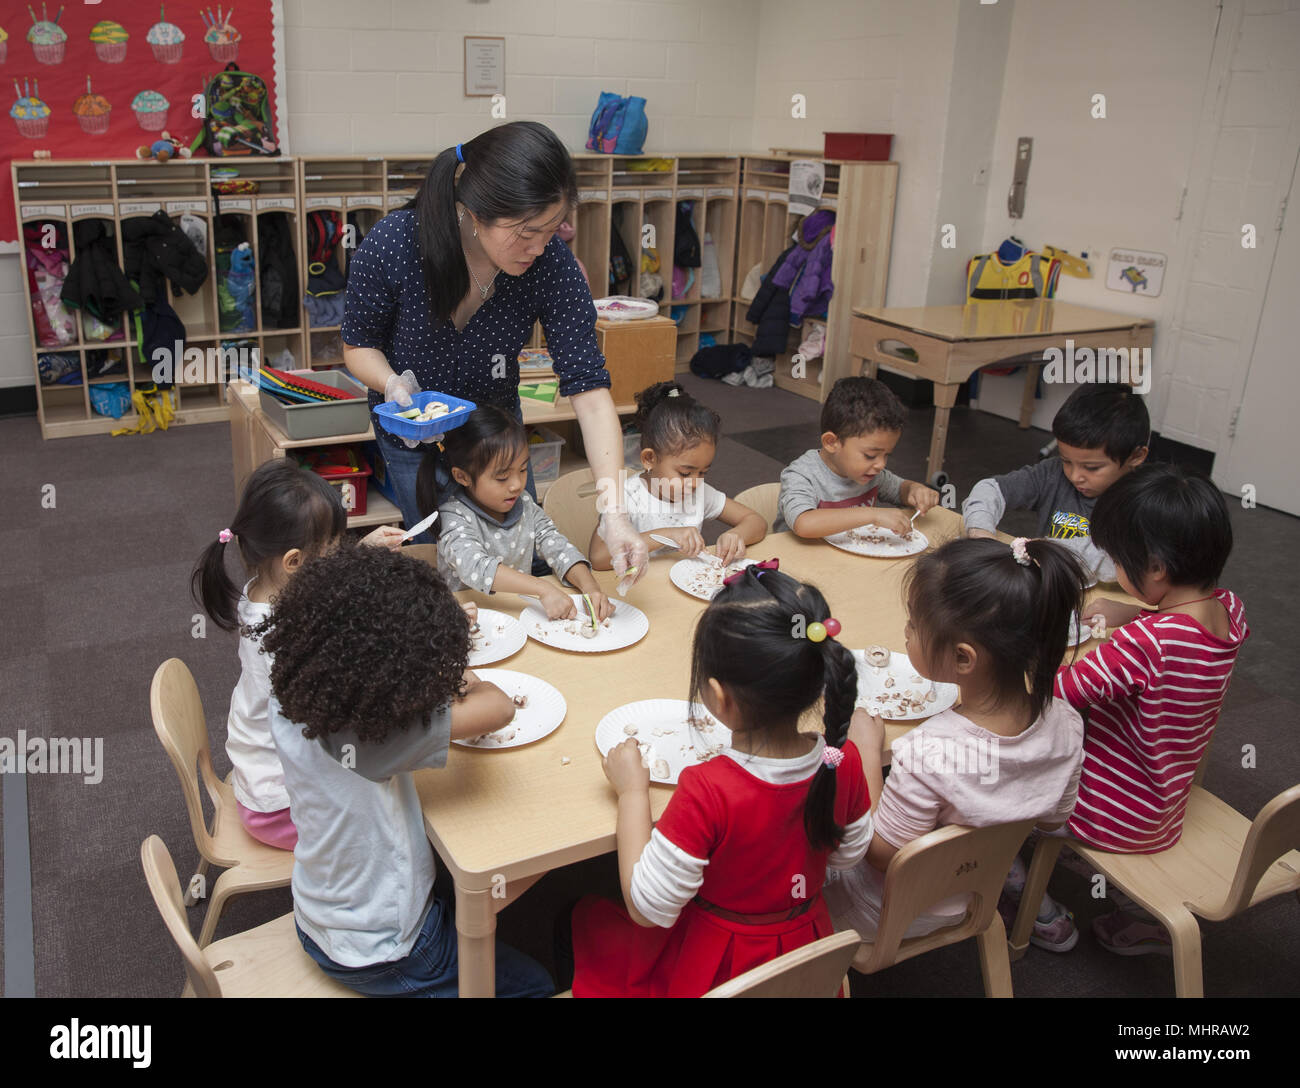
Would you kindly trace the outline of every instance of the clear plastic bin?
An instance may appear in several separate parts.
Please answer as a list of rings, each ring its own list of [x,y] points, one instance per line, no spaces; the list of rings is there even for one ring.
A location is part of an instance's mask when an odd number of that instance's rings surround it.
[[[562,451],[565,441],[559,434],[541,425],[535,425],[528,428],[529,434],[529,455],[535,483],[539,485],[552,483],[559,478]]]

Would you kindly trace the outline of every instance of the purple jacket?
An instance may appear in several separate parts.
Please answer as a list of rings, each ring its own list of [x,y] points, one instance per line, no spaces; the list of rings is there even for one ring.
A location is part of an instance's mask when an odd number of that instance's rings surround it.
[[[831,277],[832,251],[830,232],[835,223],[835,212],[821,208],[808,216],[801,223],[800,240],[774,275],[773,280],[776,286],[788,289],[790,294],[790,325],[797,326],[807,316],[825,313],[833,292]]]

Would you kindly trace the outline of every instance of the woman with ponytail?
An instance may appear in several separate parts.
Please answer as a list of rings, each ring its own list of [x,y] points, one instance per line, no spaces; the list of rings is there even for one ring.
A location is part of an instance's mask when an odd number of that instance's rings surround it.
[[[253,838],[278,848],[293,849],[298,835],[289,815],[289,799],[284,784],[284,773],[271,736],[268,716],[271,662],[249,629],[269,617],[273,600],[305,561],[329,550],[345,535],[347,516],[334,490],[322,478],[286,457],[265,462],[250,475],[233,520],[204,550],[192,574],[191,589],[195,600],[221,629],[240,631],[239,650],[241,674],[231,698],[226,747],[233,768],[232,783],[240,818]],[[364,538],[363,543],[397,548],[403,534],[393,527],[380,527]],[[248,578],[242,588],[231,578],[227,565],[227,550],[234,542]]]
[[[618,854],[624,906],[591,897],[580,902],[573,915],[574,996],[698,996],[726,980],[834,932],[821,890],[827,868],[849,868],[862,857],[872,829],[860,755],[845,736],[857,693],[855,660],[834,638],[810,639],[809,629],[832,618],[821,592],[780,572],[770,561],[752,566],[730,579],[701,616],[694,637],[691,696],[733,731],[731,745],[700,766],[685,769],[662,817],[652,829],[648,774],[633,738],[610,751],[603,766],[618,796]],[[802,716],[822,700],[824,736],[798,730]]]
[[[1055,830],[1069,817],[1075,803],[1082,760],[1083,723],[1077,711],[1052,695],[1056,670],[1067,649],[1069,623],[1082,603],[1086,577],[1076,557],[1055,541],[1016,539],[1010,546],[994,539],[957,539],[920,558],[910,570],[904,590],[907,604],[906,651],[915,671],[928,680],[959,685],[960,706],[936,715],[894,742],[890,778],[882,780],[883,721],[860,707],[854,713],[848,734],[861,751],[873,808],[874,833],[864,860],[850,872],[829,875],[826,895],[837,929],[854,929],[867,941],[874,937],[878,925],[886,867],[899,848],[940,826],[984,827],[1036,818],[1042,830]],[[1031,941],[1053,951],[1066,951],[1078,941],[1072,915],[1045,896]],[[968,905],[964,896],[937,902],[914,920],[905,937],[918,937],[963,920]]]
[[[623,461],[621,430],[609,391],[610,381],[595,335],[596,314],[589,289],[572,253],[555,234],[577,204],[576,175],[567,150],[551,130],[537,122],[502,123],[437,155],[412,202],[380,219],[351,257],[342,339],[346,366],[369,389],[372,408],[383,400],[409,406],[413,392],[433,390],[503,409],[520,419],[518,355],[540,320],[563,395],[570,397],[597,480],[617,481]],[[645,572],[646,547],[628,521],[619,488],[605,487],[604,526],[617,572],[634,568],[633,581]],[[422,455],[375,424],[376,435],[407,526],[419,522],[415,482]],[[528,491],[535,496],[530,470]]]

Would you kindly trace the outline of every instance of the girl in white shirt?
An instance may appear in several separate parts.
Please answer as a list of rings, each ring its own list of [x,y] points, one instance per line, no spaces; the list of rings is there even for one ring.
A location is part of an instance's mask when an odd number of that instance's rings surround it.
[[[873,834],[865,859],[849,872],[829,873],[825,893],[837,929],[853,929],[870,942],[878,930],[887,865],[900,847],[943,825],[987,827],[1034,818],[1044,832],[1062,826],[1074,808],[1083,756],[1083,723],[1077,711],[1052,695],[1056,670],[1066,651],[1069,620],[1082,604],[1085,574],[1075,556],[1055,541],[1019,539],[1009,546],[994,539],[957,539],[918,559],[908,574],[906,648],[913,669],[927,680],[959,684],[961,705],[932,717],[893,743],[890,776],[883,780],[884,725],[879,717],[857,708],[847,734],[859,748],[872,802]],[[1045,895],[1032,941],[1054,951],[1068,951],[1078,939],[1072,915]],[[905,935],[910,939],[962,921],[968,909],[966,895],[935,902],[915,918]]]
[[[627,475],[624,481],[624,504],[634,528],[641,534],[651,554],[667,547],[650,539],[650,533],[674,539],[683,555],[696,557],[707,549],[700,530],[705,520],[717,518],[732,528],[719,537],[712,551],[726,564],[745,557],[746,546],[763,540],[768,526],[759,513],[729,498],[703,480],[714,460],[720,435],[720,418],[716,412],[697,401],[677,382],[660,382],[635,395],[638,411],[633,424],[641,433],[643,473]],[[589,553],[593,568],[611,570],[610,552],[598,529],[591,538]]]
[[[250,475],[234,519],[205,549],[193,573],[191,588],[196,601],[220,628],[240,631],[239,654],[242,672],[232,695],[228,719],[226,749],[233,767],[232,784],[241,821],[252,837],[277,848],[294,849],[298,836],[290,815],[283,771],[270,730],[268,715],[271,661],[247,630],[269,616],[274,598],[306,559],[330,549],[345,533],[347,516],[335,492],[322,478],[288,458],[277,458],[262,465]],[[252,577],[240,588],[230,577],[225,561],[226,543],[237,540],[241,561]],[[384,525],[365,537],[363,543],[396,548],[403,530]]]

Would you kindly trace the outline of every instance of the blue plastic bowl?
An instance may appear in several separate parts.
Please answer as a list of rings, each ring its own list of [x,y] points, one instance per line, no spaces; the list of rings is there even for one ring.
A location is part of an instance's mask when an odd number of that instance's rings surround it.
[[[375,407],[375,413],[382,427],[399,438],[422,441],[438,434],[445,433],[463,424],[469,415],[477,406],[474,402],[435,391],[421,391],[412,396],[412,407],[421,408],[433,401],[440,401],[448,405],[450,410],[448,414],[428,422],[417,422],[401,417],[398,413],[410,409],[404,409],[394,402],[382,402]]]

